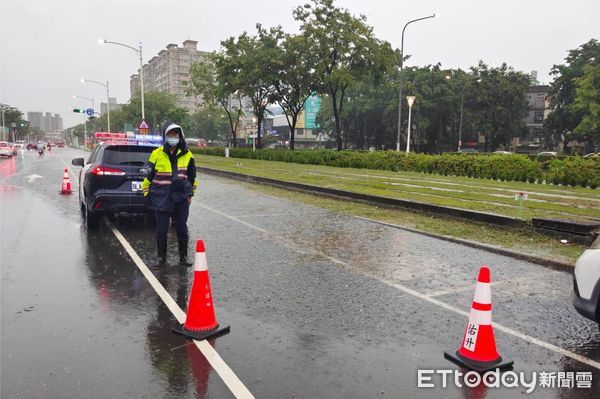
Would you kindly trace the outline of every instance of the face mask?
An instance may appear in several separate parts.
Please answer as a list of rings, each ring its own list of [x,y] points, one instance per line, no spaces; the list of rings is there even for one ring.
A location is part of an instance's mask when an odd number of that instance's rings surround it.
[[[176,146],[179,142],[179,138],[177,137],[174,138],[168,137],[167,136],[166,141],[170,146]]]

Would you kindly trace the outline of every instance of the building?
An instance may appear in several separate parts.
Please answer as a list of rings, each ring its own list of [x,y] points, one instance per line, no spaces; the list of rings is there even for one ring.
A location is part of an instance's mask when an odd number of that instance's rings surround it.
[[[42,112],[27,112],[27,120],[29,121],[30,127],[35,128],[42,130],[46,129],[45,128],[44,121],[43,123],[44,116]]]
[[[529,136],[534,137],[539,136],[539,133],[543,126],[543,122],[551,111],[549,98],[548,94],[550,90],[550,86],[546,85],[536,85],[534,86],[530,86],[527,93],[528,103],[529,111],[528,109],[528,114],[524,119],[524,121],[527,126],[529,132]]]
[[[27,112],[27,118],[32,128],[36,128],[44,132],[59,132],[63,130],[63,122],[62,117],[58,114],[53,114],[49,112],[44,113],[42,112]]]
[[[175,96],[177,105],[185,108],[191,112],[195,112],[202,103],[201,97],[197,96],[188,97],[186,94],[186,86],[182,83],[189,80],[189,70],[192,63],[200,61],[209,54],[197,49],[197,41],[191,40],[187,40],[183,42],[183,47],[179,47],[175,44],[169,44],[155,56],[150,59],[147,64],[143,65],[144,88],[145,92],[152,91],[166,92]],[[131,96],[139,96],[140,88],[140,78],[138,69],[138,74],[135,74],[130,77],[130,88]]]
[[[117,103],[117,99],[109,97],[110,110],[112,111],[116,111],[120,109],[122,105]],[[100,112],[102,115],[106,113],[108,108],[107,107],[107,103],[102,102],[101,104],[100,102]]]
[[[542,132],[543,124],[551,111],[550,100],[549,96],[550,86],[546,85],[533,85],[529,87],[527,94],[528,106],[528,113],[524,118],[524,122],[527,126],[528,132],[526,136],[522,138],[514,138],[512,144],[516,151],[522,153],[535,153],[546,148],[548,143],[543,143],[543,137]]]

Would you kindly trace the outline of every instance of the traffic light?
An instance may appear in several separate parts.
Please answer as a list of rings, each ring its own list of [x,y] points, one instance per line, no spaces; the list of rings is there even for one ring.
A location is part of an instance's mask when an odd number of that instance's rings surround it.
[[[85,109],[75,108],[74,107],[73,112],[78,113],[85,113]]]

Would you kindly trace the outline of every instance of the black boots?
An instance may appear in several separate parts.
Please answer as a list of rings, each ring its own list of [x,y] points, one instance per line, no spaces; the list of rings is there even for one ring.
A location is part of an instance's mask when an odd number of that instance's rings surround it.
[[[188,240],[186,239],[184,240],[180,239],[178,240],[179,258],[179,264],[183,266],[189,267],[193,265],[193,263],[188,261],[187,257],[188,249]]]
[[[161,241],[157,240],[157,245],[158,261],[152,266],[159,268],[163,267],[167,265],[166,259],[167,255],[167,241]],[[178,240],[179,258],[179,265],[189,267],[193,265],[193,263],[188,261],[187,257],[188,247],[188,239],[184,240]]]
[[[158,260],[154,266],[155,267],[162,267],[166,265],[167,244],[167,240],[163,241],[157,240],[157,248]]]

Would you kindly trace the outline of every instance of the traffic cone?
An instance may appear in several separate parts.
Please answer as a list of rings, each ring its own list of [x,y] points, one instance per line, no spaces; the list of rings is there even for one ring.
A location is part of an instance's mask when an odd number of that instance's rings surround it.
[[[71,184],[69,179],[67,167],[66,169],[65,167],[62,185],[60,193],[61,194],[65,195],[66,194],[70,194],[72,193]]]
[[[200,340],[227,334],[230,330],[229,326],[219,328],[219,324],[216,319],[213,302],[204,244],[202,240],[198,240],[196,244],[196,250],[194,266],[194,279],[188,305],[186,320],[182,327],[172,329],[173,332],[186,336],[193,339]]]
[[[477,284],[466,330],[465,331],[462,346],[453,354],[444,351],[444,357],[453,362],[468,369],[480,372],[485,372],[491,370],[512,368],[513,361],[503,360],[497,351],[492,324],[491,310],[492,310],[491,298],[490,269],[486,266],[480,267]]]

